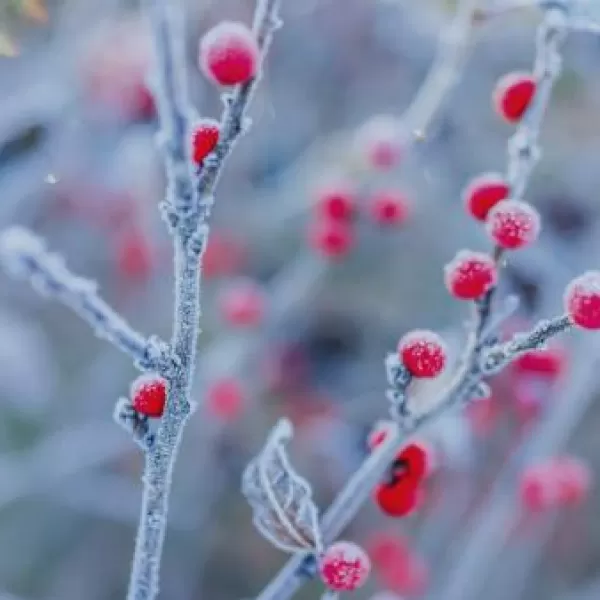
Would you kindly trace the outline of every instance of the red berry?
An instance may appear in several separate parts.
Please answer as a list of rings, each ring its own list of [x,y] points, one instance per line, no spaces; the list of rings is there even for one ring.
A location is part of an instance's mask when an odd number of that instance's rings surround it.
[[[557,471],[558,487],[558,498],[561,504],[571,506],[575,506],[581,504],[587,496],[591,487],[592,477],[590,469],[586,463],[574,457],[564,456],[553,461]]]
[[[130,395],[133,408],[138,412],[149,417],[158,418],[162,416],[166,402],[167,392],[166,380],[156,375],[142,375],[132,383]]]
[[[403,129],[399,119],[390,115],[377,115],[369,120],[360,127],[356,134],[355,143],[358,153],[363,156],[368,166],[381,170],[387,170],[395,166],[401,158],[403,147]]]
[[[265,298],[262,290],[257,284],[250,280],[243,280],[238,282],[225,291],[221,299],[221,309],[226,320],[231,324],[237,326],[255,326],[260,322],[264,314]]]
[[[354,191],[351,186],[343,182],[338,182],[329,184],[320,189],[317,194],[317,206],[320,216],[333,220],[340,221],[347,221],[351,219],[354,214],[356,201]]]
[[[375,490],[375,500],[382,512],[392,517],[404,517],[409,515],[417,508],[419,497],[419,491],[417,483],[412,480],[409,479],[391,484],[386,482],[379,484]]]
[[[213,278],[233,273],[243,265],[246,254],[243,246],[239,242],[220,233],[211,231],[205,250],[202,256],[202,274],[204,278]]]
[[[507,249],[516,249],[524,247],[532,243],[537,239],[540,229],[540,219],[538,211],[527,203],[511,199],[501,201],[492,208],[487,218],[487,231],[498,246]]]
[[[427,565],[422,558],[412,552],[402,563],[385,567],[378,573],[379,578],[386,587],[408,597],[422,597],[427,587],[429,579],[429,571]]]
[[[207,402],[208,409],[212,415],[219,418],[224,421],[230,421],[236,418],[240,413],[244,405],[244,393],[238,381],[230,378],[223,378],[223,379],[213,382],[206,392]]]
[[[340,541],[327,548],[321,557],[319,563],[319,569],[322,580],[328,588],[337,591],[352,591],[362,586],[368,577],[371,566],[369,557],[361,547],[351,542],[345,541]]]
[[[120,235],[116,242],[117,246],[116,250],[117,254],[117,267],[121,274],[130,279],[146,279],[150,274],[154,266],[154,258],[151,247],[144,234],[135,230],[132,230]]]
[[[370,199],[369,204],[370,212],[372,217],[375,222],[381,225],[399,225],[405,222],[409,213],[409,205],[406,198],[402,193],[392,190],[386,190],[375,193]]]
[[[384,530],[371,535],[366,545],[369,554],[376,569],[382,569],[397,566],[408,560],[412,552],[410,548],[409,540],[395,534],[393,535]]]
[[[203,119],[195,124],[192,134],[192,159],[195,164],[200,165],[205,158],[214,150],[217,145],[219,140],[220,130],[219,124],[216,120],[210,119]]]
[[[520,485],[520,491],[521,501],[527,509],[533,512],[539,512],[555,506],[557,499],[557,488],[554,470],[546,463],[531,466],[525,469],[521,476]]]
[[[600,329],[600,271],[588,271],[571,281],[565,290],[564,301],[565,308],[572,322],[582,328],[591,330]]]
[[[494,105],[498,114],[508,122],[515,123],[519,121],[528,109],[536,91],[536,81],[530,74],[526,73],[517,72],[504,75],[497,83],[493,95]]]
[[[398,349],[400,359],[404,365],[413,376],[423,378],[433,378],[439,375],[445,367],[447,356],[446,346],[440,336],[431,331],[425,330],[415,330],[403,336],[399,342]]]
[[[473,300],[480,297],[492,288],[497,283],[497,270],[493,258],[486,254],[467,250],[461,250],[450,263],[446,265],[444,271],[446,287],[452,295],[460,299]]]
[[[518,371],[553,376],[557,376],[563,371],[566,361],[566,356],[564,352],[561,348],[547,348],[543,349],[536,349],[528,352],[520,356],[514,363],[515,367]]]
[[[509,196],[510,190],[509,186],[501,175],[496,173],[485,173],[471,180],[463,192],[463,200],[466,210],[476,219],[484,222],[490,210],[499,202],[505,199]]]
[[[323,255],[329,258],[336,259],[342,258],[348,254],[353,244],[353,235],[352,230],[349,225],[331,220],[321,220],[314,224],[310,232],[310,240],[314,248]]]
[[[246,83],[256,75],[259,67],[260,51],[256,40],[250,29],[245,24],[234,22],[222,22],[206,33],[200,43],[199,59],[201,68],[205,75],[217,84],[229,86]]]
[[[397,455],[395,460],[404,470],[404,475],[400,475],[403,480],[408,479],[417,483],[421,481],[429,471],[429,456],[428,449],[422,443],[411,443],[404,447]]]

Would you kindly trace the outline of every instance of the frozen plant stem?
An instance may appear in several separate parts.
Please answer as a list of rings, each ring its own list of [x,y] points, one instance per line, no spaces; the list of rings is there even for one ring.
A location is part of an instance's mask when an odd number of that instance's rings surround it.
[[[153,600],[158,594],[159,570],[167,523],[168,503],[174,466],[184,427],[191,411],[190,395],[195,364],[200,313],[200,261],[208,236],[207,220],[214,201],[214,189],[225,161],[242,132],[245,112],[258,78],[238,87],[226,99],[221,125],[221,139],[214,153],[206,159],[196,178],[191,168],[188,141],[191,127],[183,64],[183,29],[180,18],[173,7],[159,0],[147,0],[146,4],[154,35],[157,70],[155,87],[162,130],[161,139],[167,171],[168,191],[162,210],[174,239],[175,283],[174,329],[171,344],[177,368],[168,381],[167,403],[154,442],[146,451],[145,458],[143,499],[127,600]],[[278,22],[277,15],[279,0],[258,0],[254,27],[263,59]]]

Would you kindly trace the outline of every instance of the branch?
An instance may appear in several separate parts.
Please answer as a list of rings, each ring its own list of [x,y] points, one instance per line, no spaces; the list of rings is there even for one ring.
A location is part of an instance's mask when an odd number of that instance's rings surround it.
[[[91,326],[97,336],[108,341],[132,358],[139,369],[143,371],[155,371],[166,377],[173,371],[174,362],[166,343],[154,336],[147,339],[130,327],[131,326],[97,295],[95,282],[78,277],[70,272],[59,255],[49,253],[43,241],[29,230],[19,227],[12,227],[0,235],[0,259],[7,271],[17,278],[28,280],[40,294],[56,299],[71,309]]]

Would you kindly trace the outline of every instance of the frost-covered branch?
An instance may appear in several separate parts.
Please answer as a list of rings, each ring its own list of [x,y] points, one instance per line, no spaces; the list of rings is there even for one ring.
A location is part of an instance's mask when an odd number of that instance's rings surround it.
[[[16,277],[29,281],[38,292],[59,301],[71,309],[91,326],[97,336],[105,339],[130,356],[141,370],[158,372],[164,376],[168,376],[174,368],[174,363],[166,343],[154,336],[147,339],[137,332],[103,300],[98,296],[95,282],[81,278],[70,272],[59,255],[49,253],[43,241],[29,230],[19,227],[13,227],[3,232],[0,238],[0,259],[7,271]]]

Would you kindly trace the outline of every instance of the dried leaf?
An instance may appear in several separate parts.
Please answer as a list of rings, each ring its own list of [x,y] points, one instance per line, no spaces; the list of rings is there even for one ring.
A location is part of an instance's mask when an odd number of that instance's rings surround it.
[[[242,482],[242,490],[254,512],[253,522],[262,535],[278,548],[288,552],[320,551],[322,544],[318,521],[318,511],[312,499],[312,490],[307,481],[298,475],[290,465],[286,452],[285,443],[291,439],[293,430],[290,422],[282,419],[273,430],[263,449],[258,455],[245,469]]]

